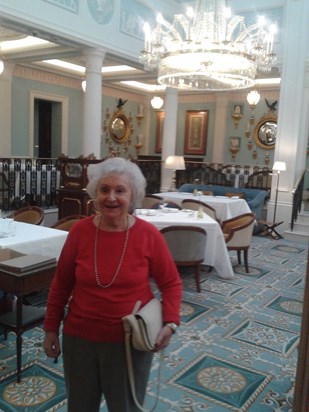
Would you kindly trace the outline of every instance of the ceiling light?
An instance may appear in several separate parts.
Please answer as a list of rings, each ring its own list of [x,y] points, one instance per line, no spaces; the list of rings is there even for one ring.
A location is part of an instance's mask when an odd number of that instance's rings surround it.
[[[251,111],[250,124],[253,125],[255,121],[255,116],[254,111],[256,107],[256,106],[260,100],[260,93],[256,90],[252,90],[248,93],[247,97],[247,101],[250,107]]]
[[[165,85],[153,85],[145,83],[134,81],[121,81],[120,83],[125,85],[133,87],[139,89],[151,92],[154,92],[165,91],[166,87]]]
[[[260,94],[257,90],[253,90],[248,93],[247,98],[248,104],[250,105],[251,109],[252,107],[255,108],[255,107],[258,103],[260,99]]]
[[[67,62],[62,60],[55,59],[51,59],[49,60],[43,60],[43,63],[59,67],[66,69],[72,70],[81,73],[85,73],[85,67],[75,64]]]
[[[175,15],[172,24],[165,20],[162,15],[158,13],[156,26],[153,30],[148,23],[144,25],[145,38],[144,49],[141,53],[140,58],[146,70],[158,69],[158,82],[167,86],[183,89],[194,90],[210,90],[214,91],[244,89],[254,86],[256,75],[258,70],[265,72],[270,71],[275,61],[273,50],[274,25],[268,31],[264,29],[264,20],[260,19],[256,24],[246,27],[243,17],[239,16],[230,17],[230,13],[226,6],[226,0],[197,0],[194,10],[190,9],[186,16],[181,14]]]
[[[151,101],[151,105],[154,110],[160,110],[162,107],[164,103],[164,101],[161,97],[157,96],[156,96],[154,97],[153,97]]]
[[[26,36],[28,37],[21,39],[1,42],[1,47],[2,51],[11,51],[21,49],[34,47],[42,45],[46,45],[51,46],[53,43],[48,42],[48,41],[30,36]]]

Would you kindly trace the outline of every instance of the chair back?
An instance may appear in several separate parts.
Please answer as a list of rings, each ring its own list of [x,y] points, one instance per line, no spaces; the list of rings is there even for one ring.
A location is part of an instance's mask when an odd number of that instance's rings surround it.
[[[211,217],[215,220],[218,221],[218,220],[215,209],[207,204],[199,200],[191,199],[184,199],[182,202],[182,206],[184,209],[188,209],[198,211],[200,207],[202,208],[203,212],[210,216]]]
[[[44,216],[44,211],[41,207],[37,206],[27,206],[14,211],[11,216],[13,217],[15,221],[39,225],[43,222]]]
[[[222,222],[221,227],[225,237],[226,243],[228,247],[240,247],[238,248],[249,246],[252,238],[255,216],[253,213],[245,213],[247,214],[240,215]]]
[[[181,265],[185,263],[189,264],[189,263],[193,264],[196,262],[201,262],[204,260],[206,243],[206,231],[202,228],[195,226],[186,226],[176,225],[174,226],[168,226],[160,230],[167,244],[168,248],[175,263]]]
[[[57,229],[69,232],[72,226],[78,221],[86,217],[85,215],[69,215],[59,220],[52,225],[51,228]]]
[[[142,204],[142,208],[145,209],[150,209],[158,206],[163,200],[163,198],[157,195],[150,194],[146,194],[144,198]]]

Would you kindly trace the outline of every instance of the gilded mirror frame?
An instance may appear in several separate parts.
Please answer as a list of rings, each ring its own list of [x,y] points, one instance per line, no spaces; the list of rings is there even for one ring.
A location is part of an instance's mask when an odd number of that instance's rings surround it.
[[[115,112],[114,113],[111,118],[109,125],[109,133],[111,137],[117,144],[121,144],[127,141],[129,138],[131,131],[130,124],[128,119],[124,113],[120,110]]]
[[[269,150],[274,149],[276,141],[277,133],[277,119],[276,115],[272,113],[268,113],[262,117],[256,125],[253,132],[253,137],[256,145],[264,149]]]

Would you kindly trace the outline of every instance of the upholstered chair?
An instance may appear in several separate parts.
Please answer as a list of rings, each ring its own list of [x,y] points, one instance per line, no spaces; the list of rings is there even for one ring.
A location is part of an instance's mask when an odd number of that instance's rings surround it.
[[[85,215],[78,215],[74,214],[76,215],[69,215],[61,219],[54,223],[51,227],[57,229],[69,232],[72,226],[78,221],[86,217]]]
[[[145,209],[150,209],[156,207],[154,206],[158,207],[158,205],[162,203],[163,199],[163,198],[157,195],[151,194],[147,194],[144,198],[142,204],[142,208]]]
[[[206,231],[202,228],[195,226],[182,226],[168,226],[161,229],[161,232],[164,237],[172,257],[177,267],[187,266],[190,267],[194,267],[194,273],[197,292],[201,292],[200,283],[200,268],[205,256],[206,240]]]
[[[44,216],[44,211],[41,207],[37,206],[28,206],[19,209],[12,212],[11,216],[15,221],[20,222],[28,223],[32,224],[39,225],[43,222]]]
[[[253,213],[246,213],[224,221],[222,222],[221,226],[224,236],[228,250],[236,250],[238,258],[238,263],[241,264],[241,251],[245,252],[244,253],[244,259],[246,272],[249,273],[248,258],[248,252],[252,238],[255,216]]]
[[[182,208],[187,209],[193,210],[197,211],[201,207],[204,213],[205,213],[211,217],[219,223],[220,223],[219,219],[217,217],[215,209],[204,202],[199,200],[191,199],[184,199],[182,202]]]

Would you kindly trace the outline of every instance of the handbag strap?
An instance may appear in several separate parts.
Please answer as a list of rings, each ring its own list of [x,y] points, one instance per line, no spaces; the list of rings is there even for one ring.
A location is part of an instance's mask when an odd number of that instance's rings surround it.
[[[161,351],[160,355],[160,359],[158,373],[158,382],[157,387],[156,400],[154,406],[149,410],[145,409],[139,402],[136,395],[134,374],[131,350],[131,331],[128,329],[125,333],[125,345],[127,364],[128,375],[129,379],[132,396],[134,402],[139,409],[143,412],[152,412],[156,408],[159,398],[159,389],[161,374],[162,365],[163,361],[164,350]]]

